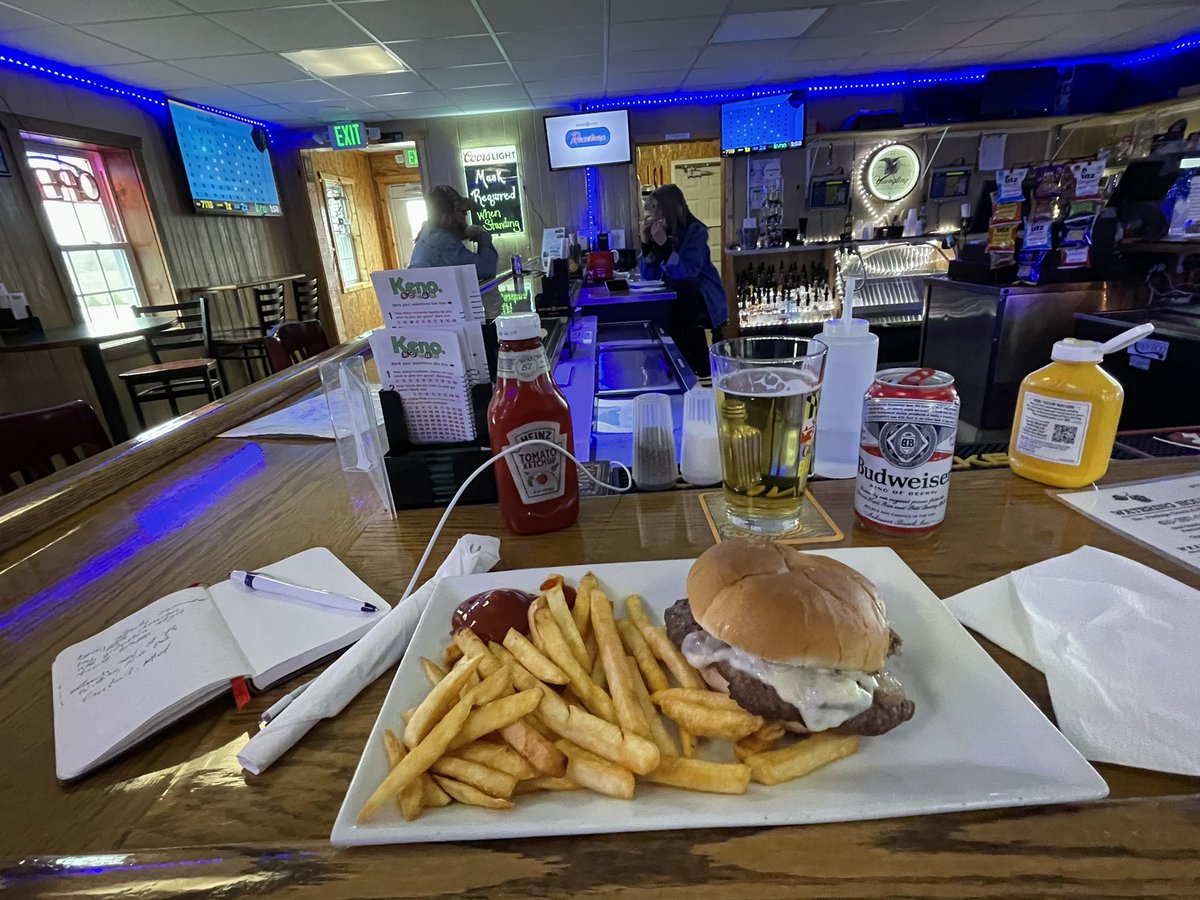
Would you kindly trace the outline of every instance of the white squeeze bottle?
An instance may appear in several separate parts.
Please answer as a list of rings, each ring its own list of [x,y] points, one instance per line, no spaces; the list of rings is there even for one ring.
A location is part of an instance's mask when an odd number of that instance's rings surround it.
[[[877,368],[879,338],[870,332],[867,320],[852,317],[856,278],[846,277],[842,317],[827,320],[816,338],[827,346],[825,373],[818,407],[815,437],[815,474],[828,478],[845,479],[856,477],[860,446],[864,398],[873,381]]]

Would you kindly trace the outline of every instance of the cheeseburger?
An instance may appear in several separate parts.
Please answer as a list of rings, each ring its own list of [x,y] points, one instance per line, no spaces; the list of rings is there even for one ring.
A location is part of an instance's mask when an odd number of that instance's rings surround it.
[[[847,734],[880,735],[911,718],[915,709],[898,682],[883,670],[887,657],[899,649],[900,639],[886,624],[884,605],[870,581],[841,562],[774,544],[728,541],[707,550],[694,562],[687,579],[687,598],[676,602],[665,614],[668,636],[714,689],[726,692],[749,712],[803,733],[834,729]]]

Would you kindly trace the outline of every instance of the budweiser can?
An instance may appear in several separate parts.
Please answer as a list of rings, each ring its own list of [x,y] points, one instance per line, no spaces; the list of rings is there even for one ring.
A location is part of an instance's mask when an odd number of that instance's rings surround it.
[[[905,367],[880,370],[865,397],[854,507],[859,520],[873,528],[891,533],[912,534],[927,533],[939,527],[945,516],[960,404],[952,375],[941,371]]]

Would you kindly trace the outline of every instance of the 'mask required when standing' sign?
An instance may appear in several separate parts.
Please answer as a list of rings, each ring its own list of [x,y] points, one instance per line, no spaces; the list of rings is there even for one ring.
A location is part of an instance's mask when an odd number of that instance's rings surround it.
[[[516,146],[498,146],[463,150],[462,159],[467,195],[479,204],[480,211],[473,213],[476,222],[492,235],[521,234],[524,229],[517,161]]]

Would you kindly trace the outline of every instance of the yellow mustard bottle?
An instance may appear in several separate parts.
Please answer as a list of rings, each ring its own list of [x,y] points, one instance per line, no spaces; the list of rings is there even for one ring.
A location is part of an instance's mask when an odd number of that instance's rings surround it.
[[[1054,487],[1075,488],[1093,483],[1107,472],[1125,394],[1119,382],[1099,366],[1104,356],[1144,338],[1153,331],[1153,324],[1147,323],[1122,333],[1104,344],[1070,338],[1054,343],[1051,364],[1028,374],[1020,385],[1008,454],[1013,473]]]

